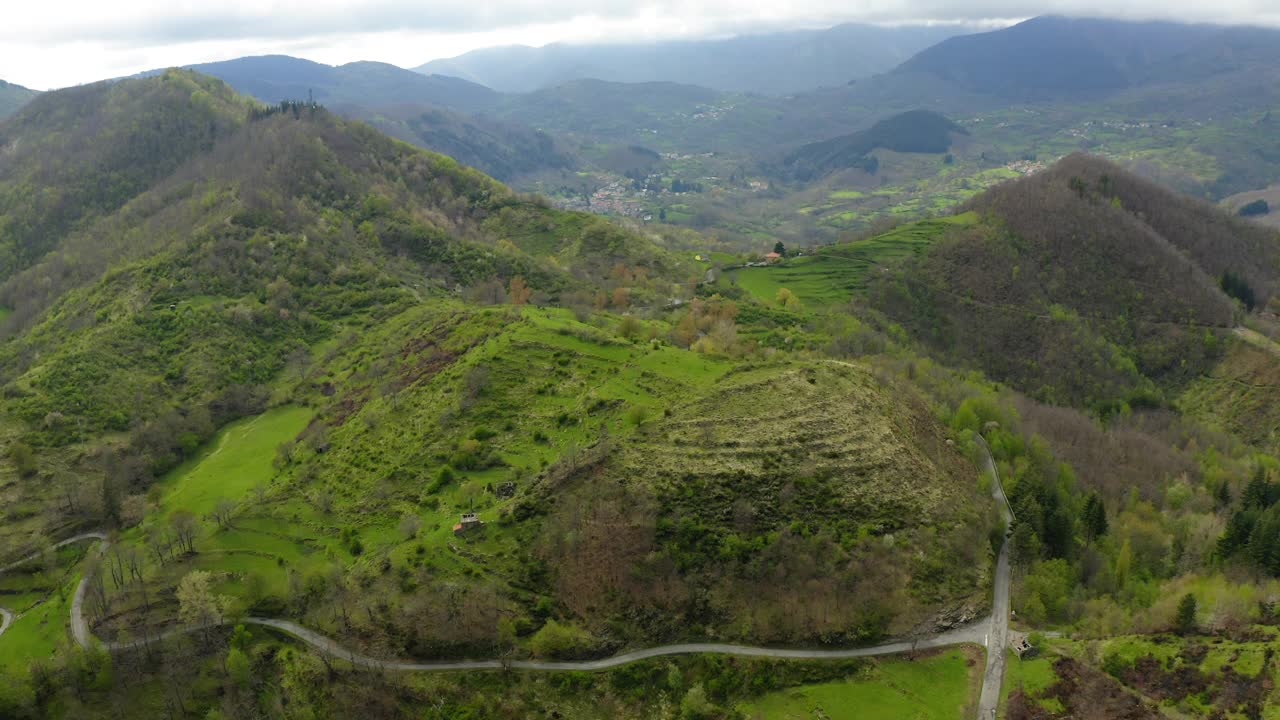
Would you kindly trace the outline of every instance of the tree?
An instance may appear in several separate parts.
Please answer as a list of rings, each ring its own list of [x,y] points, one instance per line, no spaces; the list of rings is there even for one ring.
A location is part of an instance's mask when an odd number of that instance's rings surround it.
[[[1193,594],[1187,593],[1181,599],[1178,606],[1175,618],[1175,629],[1181,634],[1186,634],[1196,629],[1196,623],[1197,603]]]
[[[246,688],[251,684],[253,669],[251,661],[241,649],[233,647],[228,650],[225,664],[228,676],[239,688]]]
[[[185,623],[196,626],[207,626],[220,623],[229,605],[228,598],[214,594],[212,587],[212,573],[205,571],[197,570],[189,573],[180,581],[176,593],[179,604],[179,617]]]
[[[214,519],[220,527],[225,529],[230,526],[233,513],[236,507],[235,502],[227,498],[223,498],[218,500],[212,512]]]
[[[1104,503],[1095,491],[1087,498],[1082,516],[1086,538],[1091,541],[1106,534],[1108,527],[1108,522]]]
[[[786,251],[784,243],[780,241],[775,243],[773,251],[779,255],[786,257]]]
[[[613,291],[611,304],[615,309],[624,310],[630,306],[630,289],[625,287],[618,287]]]
[[[1255,470],[1242,495],[1242,504],[1245,509],[1253,508],[1258,509],[1265,509],[1276,501],[1276,487],[1267,481],[1265,468],[1258,466]]]
[[[708,700],[706,691],[701,683],[695,683],[687,692],[681,702],[681,720],[708,720],[720,715],[718,708]]]
[[[799,299],[792,291],[787,288],[781,288],[777,293],[775,298],[778,305],[787,309],[798,309],[801,304]]]
[[[171,519],[171,526],[174,537],[181,552],[189,554],[194,552],[194,541],[199,528],[199,522],[193,513],[185,509],[176,511]]]
[[[1245,307],[1247,311],[1252,311],[1256,304],[1256,293],[1244,277],[1231,271],[1227,271],[1220,277],[1220,286],[1224,293],[1233,298],[1240,301]]]
[[[521,275],[515,275],[510,281],[508,294],[510,303],[514,305],[523,305],[528,303],[532,293],[532,289],[528,287],[527,283]]]
[[[665,208],[661,208],[659,214],[659,220],[662,222],[666,222],[667,218],[667,212]]]

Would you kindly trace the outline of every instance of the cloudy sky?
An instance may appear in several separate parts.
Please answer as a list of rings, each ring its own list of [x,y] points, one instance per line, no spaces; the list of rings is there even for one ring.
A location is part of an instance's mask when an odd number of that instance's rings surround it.
[[[721,36],[770,29],[825,26],[848,21],[881,23],[972,22],[997,25],[1044,13],[1280,25],[1280,3],[1271,0],[1074,0],[729,0],[29,0],[7,4],[0,30],[0,78],[43,90],[162,67],[227,59],[246,55],[282,53],[333,64],[357,60],[379,60],[408,67],[482,47],[509,44],[543,45],[549,42],[606,42],[685,37]]]

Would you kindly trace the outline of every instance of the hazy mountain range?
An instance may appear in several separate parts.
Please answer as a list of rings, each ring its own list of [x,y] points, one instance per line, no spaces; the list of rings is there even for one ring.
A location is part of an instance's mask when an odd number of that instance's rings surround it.
[[[671,81],[733,92],[751,92],[778,95],[837,85],[890,70],[914,54],[944,39],[971,30],[962,25],[885,27],[857,24],[846,24],[822,30],[805,30],[736,37],[722,40],[688,40],[626,45],[580,45],[554,44],[543,47],[513,46],[481,49],[452,58],[432,61],[414,69],[419,72],[464,78],[504,92],[527,92],[582,78],[631,83]]]

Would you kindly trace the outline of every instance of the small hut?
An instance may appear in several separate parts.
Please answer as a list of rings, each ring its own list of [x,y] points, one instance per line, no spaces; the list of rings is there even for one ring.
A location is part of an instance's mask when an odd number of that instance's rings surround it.
[[[453,528],[453,533],[458,537],[484,525],[475,512],[469,512],[462,515],[459,523],[455,524]]]

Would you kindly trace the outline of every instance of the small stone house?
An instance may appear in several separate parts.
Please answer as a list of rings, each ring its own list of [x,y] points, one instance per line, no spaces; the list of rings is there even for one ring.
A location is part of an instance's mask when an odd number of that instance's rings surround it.
[[[453,533],[457,536],[463,535],[477,528],[481,527],[483,523],[474,512],[469,512],[462,515],[459,523],[455,524],[453,528]]]

